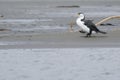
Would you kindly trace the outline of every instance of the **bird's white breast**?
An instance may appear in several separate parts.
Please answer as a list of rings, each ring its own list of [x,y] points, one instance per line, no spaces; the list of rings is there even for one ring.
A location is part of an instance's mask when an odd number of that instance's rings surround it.
[[[83,20],[82,22],[81,19],[78,18],[76,21],[77,25],[84,31],[88,33],[90,32],[90,29],[85,25],[84,24]]]

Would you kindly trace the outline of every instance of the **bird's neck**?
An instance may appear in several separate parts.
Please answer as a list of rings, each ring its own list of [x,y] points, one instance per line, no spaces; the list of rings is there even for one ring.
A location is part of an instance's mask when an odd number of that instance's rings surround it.
[[[80,20],[83,21],[85,20],[85,17],[79,17]]]
[[[86,19],[84,18],[79,17],[78,19],[81,21],[84,21]]]

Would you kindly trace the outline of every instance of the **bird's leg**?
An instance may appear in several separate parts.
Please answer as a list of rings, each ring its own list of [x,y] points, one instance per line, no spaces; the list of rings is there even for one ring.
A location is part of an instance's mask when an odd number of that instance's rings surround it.
[[[87,37],[91,37],[92,32],[91,28],[90,31],[86,36]]]
[[[91,35],[89,33],[85,36],[87,37],[90,37]]]

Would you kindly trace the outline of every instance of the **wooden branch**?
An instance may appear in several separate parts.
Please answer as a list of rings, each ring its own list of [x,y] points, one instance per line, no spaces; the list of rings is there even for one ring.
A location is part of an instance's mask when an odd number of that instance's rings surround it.
[[[100,21],[95,24],[97,26],[104,22],[105,22],[111,19],[120,18],[120,16],[112,16],[108,17]]]
[[[70,22],[69,26],[70,25],[69,31],[71,32],[74,32],[73,27],[74,24],[75,26],[75,22],[71,21],[73,22]]]

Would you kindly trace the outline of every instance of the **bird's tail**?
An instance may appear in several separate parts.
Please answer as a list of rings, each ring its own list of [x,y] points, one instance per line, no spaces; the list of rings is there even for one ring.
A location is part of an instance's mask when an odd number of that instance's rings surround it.
[[[98,31],[98,32],[103,34],[107,34],[107,32],[102,31]]]

